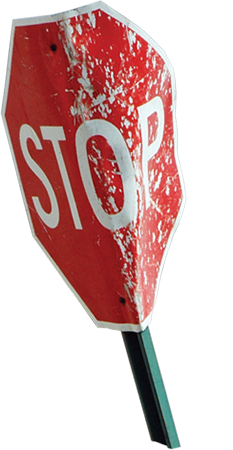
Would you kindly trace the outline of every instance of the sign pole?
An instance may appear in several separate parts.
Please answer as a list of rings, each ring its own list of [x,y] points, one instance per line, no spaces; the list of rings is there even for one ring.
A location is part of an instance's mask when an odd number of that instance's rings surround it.
[[[131,332],[122,332],[122,335],[136,384],[141,403],[151,438],[151,440],[167,445],[168,448],[178,448],[180,445],[172,415],[159,367],[148,326],[144,331],[139,333]]]

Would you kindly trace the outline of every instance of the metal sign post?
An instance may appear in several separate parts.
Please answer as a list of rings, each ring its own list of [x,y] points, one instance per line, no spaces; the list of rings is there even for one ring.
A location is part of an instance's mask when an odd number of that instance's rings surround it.
[[[180,445],[166,393],[150,334],[148,327],[142,333],[122,332],[123,338],[131,366],[141,402],[147,424],[152,441],[167,445],[168,448],[178,448]]]

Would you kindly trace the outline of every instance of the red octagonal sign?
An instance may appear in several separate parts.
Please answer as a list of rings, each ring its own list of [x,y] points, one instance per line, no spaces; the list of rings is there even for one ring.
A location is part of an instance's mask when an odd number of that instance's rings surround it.
[[[172,68],[166,56],[156,43],[134,24],[101,2],[55,16],[14,21],[3,109],[4,118],[33,234],[97,325],[125,331],[141,331],[149,324],[164,259],[181,214],[184,197],[176,147],[176,127],[174,115],[175,82]]]

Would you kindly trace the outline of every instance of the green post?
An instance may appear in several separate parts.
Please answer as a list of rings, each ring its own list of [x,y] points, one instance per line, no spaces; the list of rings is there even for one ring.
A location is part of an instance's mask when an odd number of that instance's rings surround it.
[[[130,332],[122,332],[123,338],[131,366],[141,402],[145,417],[152,441],[167,445],[167,447],[172,449],[180,447],[180,445],[175,426],[158,364],[149,330],[148,328],[142,332],[138,333]]]

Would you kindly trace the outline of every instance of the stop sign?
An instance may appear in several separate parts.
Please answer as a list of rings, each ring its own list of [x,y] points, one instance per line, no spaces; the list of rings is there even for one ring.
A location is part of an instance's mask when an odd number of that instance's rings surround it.
[[[145,329],[150,321],[164,259],[182,211],[184,194],[177,155],[176,127],[174,113],[175,82],[172,68],[164,52],[141,29],[101,2],[59,15],[14,21],[13,26],[3,108],[3,115],[33,235],[97,325],[125,331],[140,331]]]

